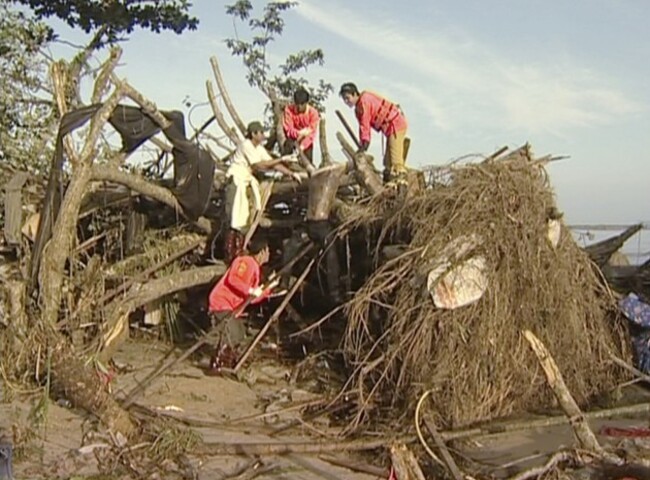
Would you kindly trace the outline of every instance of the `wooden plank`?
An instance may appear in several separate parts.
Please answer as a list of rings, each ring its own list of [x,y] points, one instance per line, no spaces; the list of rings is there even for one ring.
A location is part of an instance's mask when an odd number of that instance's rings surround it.
[[[17,172],[9,182],[5,184],[5,217],[4,234],[5,240],[8,245],[20,245],[22,222],[22,187],[30,176],[25,172]]]

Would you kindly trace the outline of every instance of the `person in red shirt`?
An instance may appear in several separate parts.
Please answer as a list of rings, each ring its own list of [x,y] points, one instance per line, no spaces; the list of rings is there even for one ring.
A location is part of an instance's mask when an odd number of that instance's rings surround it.
[[[261,276],[261,267],[269,261],[269,251],[268,244],[263,241],[254,239],[250,243],[248,249],[248,255],[241,255],[235,258],[228,269],[209,294],[209,311],[213,316],[224,317],[233,313],[247,300],[249,296],[253,297],[250,304],[257,304],[268,298],[279,282],[272,282],[265,290],[260,286]]]
[[[320,118],[318,110],[309,104],[310,97],[308,91],[302,88],[298,88],[294,93],[294,103],[286,106],[284,110],[283,123],[283,129],[286,136],[286,140],[282,148],[282,155],[292,154],[297,147],[308,159],[313,163],[313,149],[316,132],[319,124]]]
[[[370,144],[371,129],[383,133],[387,140],[387,146],[384,158],[384,181],[391,183],[406,183],[406,169],[404,155],[404,142],[408,125],[405,117],[397,105],[377,94],[367,91],[360,92],[355,84],[349,82],[342,85],[339,93],[346,105],[355,109],[355,114],[359,124],[359,136],[361,145],[358,152],[366,152]]]
[[[241,318],[243,312],[237,312],[250,296],[252,304],[257,304],[269,298],[273,290],[279,283],[279,279],[272,282],[264,289],[261,285],[261,267],[269,261],[269,248],[267,243],[260,239],[253,238],[250,243],[246,255],[241,255],[235,258],[226,272],[212,289],[208,297],[209,309],[212,324],[217,330],[220,339],[210,360],[209,374],[218,374],[223,363],[228,363],[223,359],[231,357],[239,345],[244,341],[246,334],[245,325]]]

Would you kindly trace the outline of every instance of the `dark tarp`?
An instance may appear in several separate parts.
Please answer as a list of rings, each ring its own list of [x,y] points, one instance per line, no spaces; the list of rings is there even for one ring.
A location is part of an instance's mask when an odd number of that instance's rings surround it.
[[[197,144],[188,140],[185,136],[184,115],[179,111],[162,112],[171,123],[163,132],[172,144],[173,148],[172,153],[174,160],[174,186],[170,189],[183,209],[183,213],[191,220],[196,220],[205,212],[211,195],[215,165],[208,152]],[[64,191],[62,179],[64,158],[63,137],[83,125],[101,108],[102,104],[92,104],[67,113],[61,118],[51,165],[48,184],[41,212],[39,226],[33,249],[30,270],[30,290],[35,287],[43,248],[51,235],[52,228],[59,210]],[[109,123],[118,131],[122,140],[122,152],[131,153],[160,130],[156,122],[138,107],[118,105],[109,119]]]

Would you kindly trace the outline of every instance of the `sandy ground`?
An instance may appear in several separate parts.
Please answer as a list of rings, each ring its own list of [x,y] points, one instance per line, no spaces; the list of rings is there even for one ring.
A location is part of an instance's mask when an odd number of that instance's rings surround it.
[[[207,442],[258,442],[336,440],[335,431],[325,419],[294,427],[273,437],[272,430],[298,418],[298,409],[287,412],[273,413],[320,397],[289,382],[290,368],[267,358],[253,363],[240,381],[228,378],[205,376],[200,366],[188,361],[154,381],[136,403],[161,412],[201,422],[204,426],[192,428]],[[13,463],[15,478],[82,478],[99,473],[93,455],[79,452],[84,433],[93,429],[93,420],[60,404],[48,401],[46,421],[31,440],[27,449],[19,450]],[[468,457],[484,465],[487,471],[505,476],[520,468],[543,463],[548,455],[561,447],[574,445],[573,435],[567,425],[513,433],[495,435],[453,445]],[[316,455],[294,454],[280,457],[262,457],[260,468],[270,471],[255,478],[315,479],[319,478],[360,480],[379,478],[375,475],[357,473],[325,461]],[[130,341],[114,357],[125,371],[116,378],[113,388],[117,396],[129,390],[151,370],[163,356],[165,347],[156,342]],[[238,456],[195,457],[189,454],[187,462],[196,479],[224,478],[227,473],[250,463],[252,457]],[[30,424],[30,408],[40,397],[23,393],[15,393],[13,401],[0,404],[0,432],[11,435],[13,425],[22,433],[22,427]],[[647,418],[591,421],[596,433],[604,426],[648,426]],[[634,389],[634,403],[650,402],[650,394],[641,389]],[[600,441],[615,446],[622,439],[600,436]],[[363,461],[349,454],[339,453],[338,458],[354,462]],[[375,467],[386,468],[387,464],[377,461]],[[497,468],[513,462],[517,463],[509,468]]]

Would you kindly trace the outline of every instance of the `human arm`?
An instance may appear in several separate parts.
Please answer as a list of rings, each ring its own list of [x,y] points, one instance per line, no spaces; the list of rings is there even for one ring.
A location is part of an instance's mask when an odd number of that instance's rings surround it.
[[[279,285],[279,279],[274,279],[276,280],[271,281],[268,286],[264,289],[259,286],[256,294],[250,304],[257,304],[267,299],[271,296],[273,289]]]
[[[314,144],[315,137],[320,120],[320,116],[316,108],[309,106],[307,111],[308,121],[309,126],[302,130],[299,138],[300,142],[300,149],[303,151],[307,149]]]
[[[291,178],[299,183],[302,183],[302,179],[298,173],[293,171],[281,163],[277,163],[274,167],[275,170],[281,173],[286,176]]]
[[[355,113],[359,124],[359,137],[361,145],[360,150],[366,151],[370,143],[371,133],[371,129],[370,125],[371,121],[371,112],[362,95],[359,99],[355,109]]]
[[[290,105],[285,107],[283,117],[283,127],[286,137],[295,140],[299,137],[299,130],[295,127],[294,114],[292,110]]]

